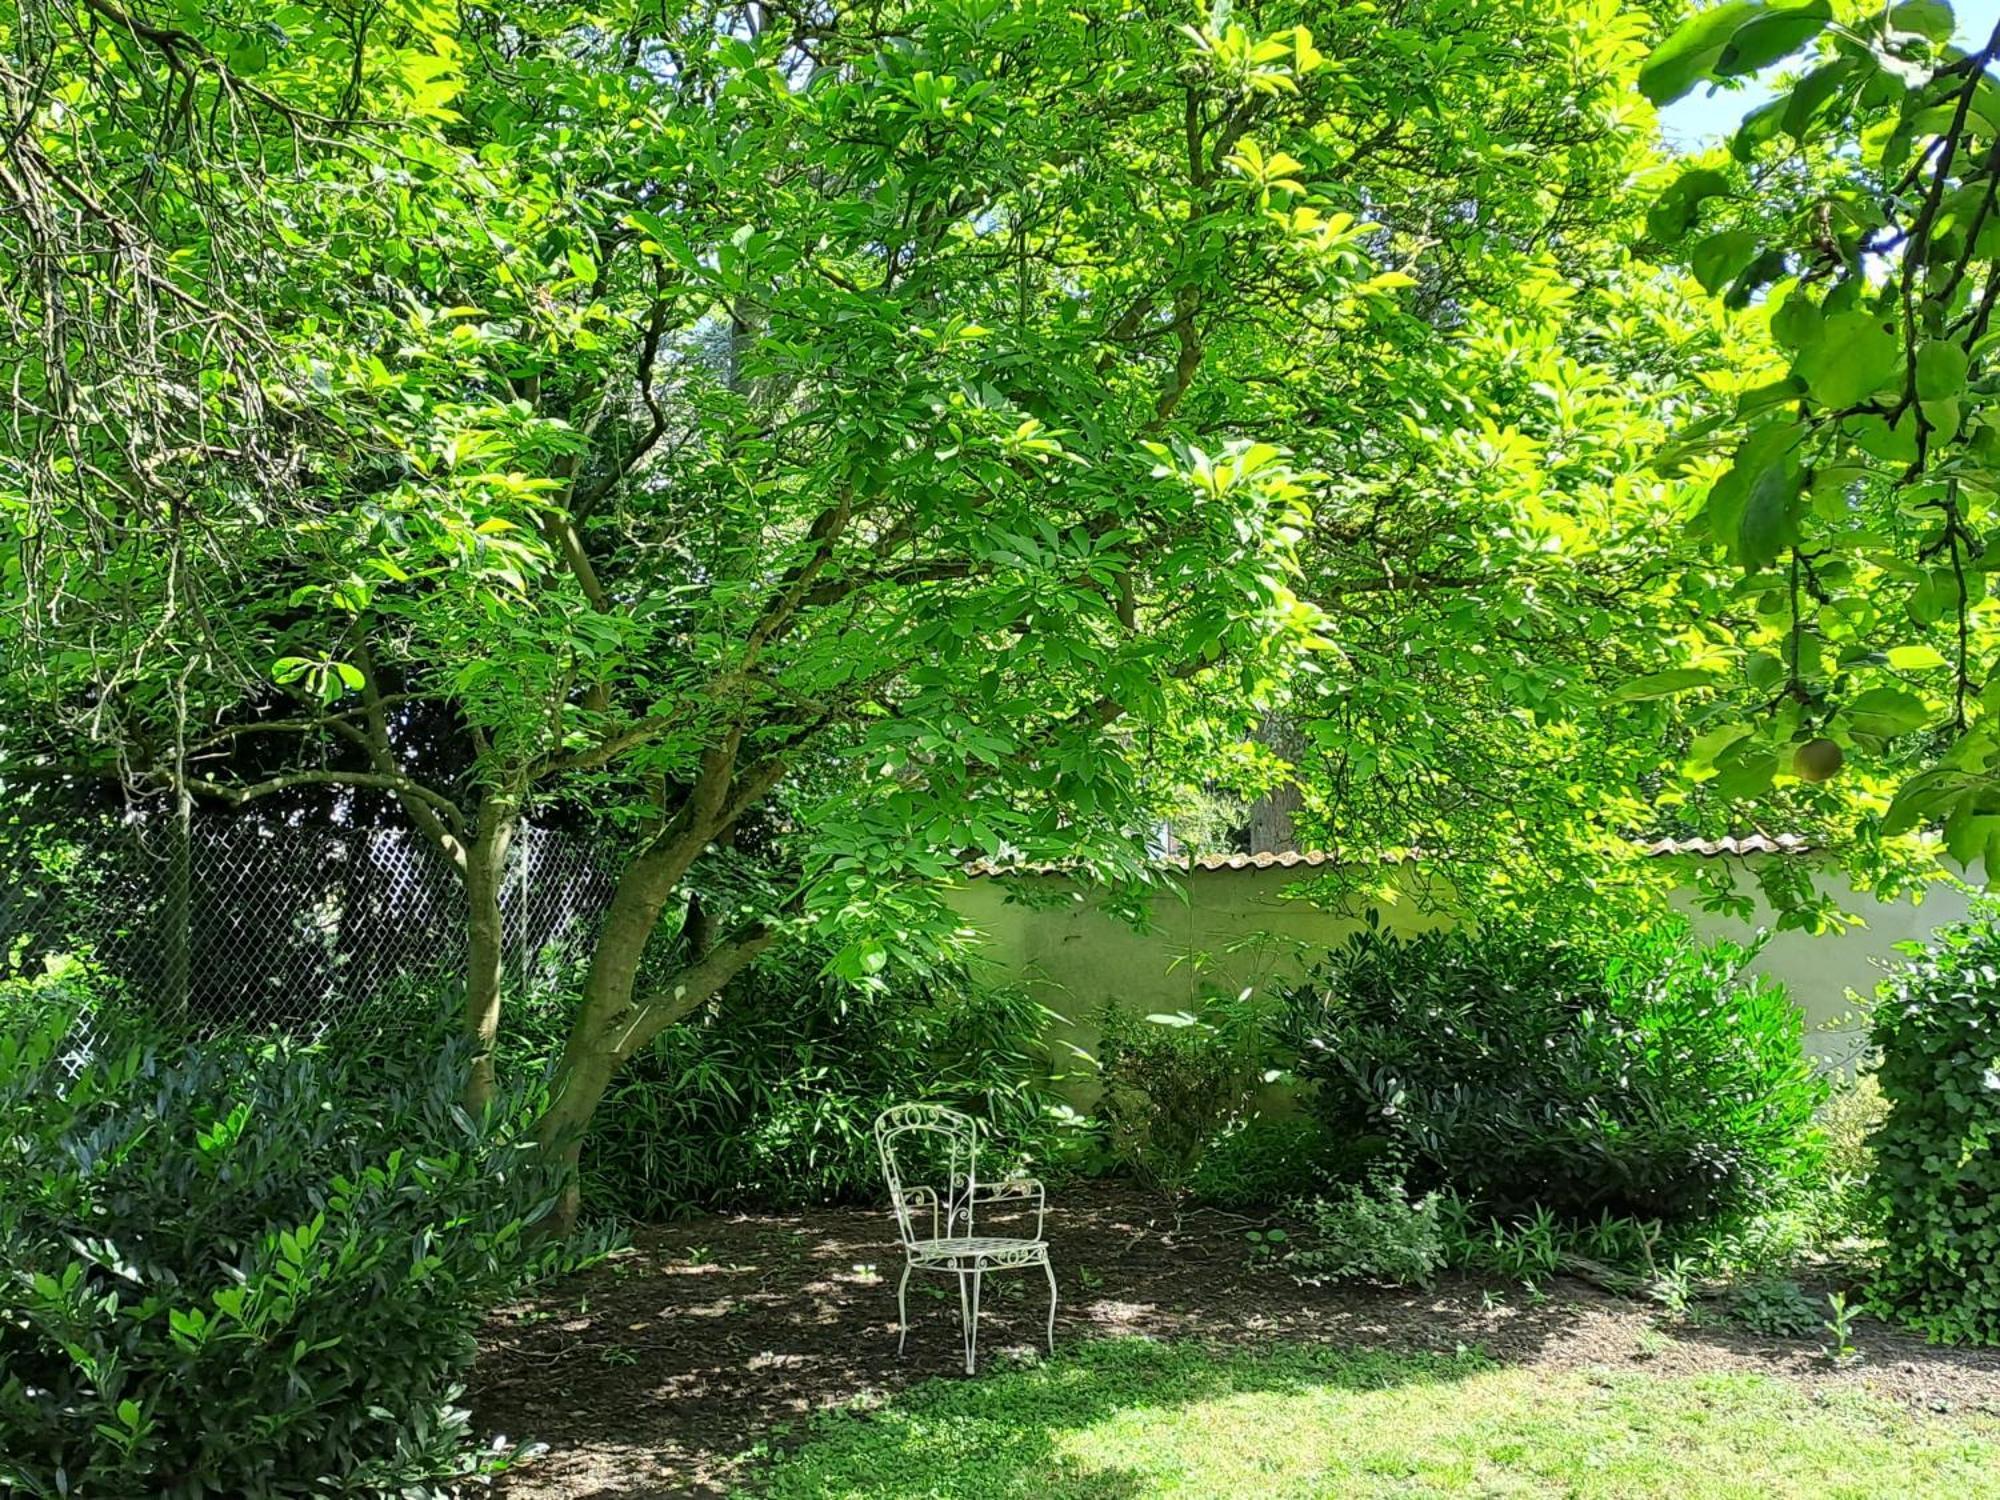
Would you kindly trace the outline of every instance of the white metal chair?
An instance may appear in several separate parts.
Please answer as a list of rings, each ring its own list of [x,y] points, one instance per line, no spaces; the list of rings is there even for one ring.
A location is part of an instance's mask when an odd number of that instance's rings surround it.
[[[1052,1353],[1057,1286],[1043,1236],[1047,1196],[1042,1182],[1018,1177],[983,1185],[976,1178],[977,1123],[970,1116],[933,1104],[908,1104],[885,1110],[874,1123],[874,1134],[905,1254],[905,1265],[898,1287],[899,1357],[908,1334],[907,1287],[913,1270],[952,1272],[958,1276],[966,1373],[974,1373],[981,1280],[987,1271],[1041,1267],[1048,1279],[1050,1296],[1047,1336]],[[1033,1236],[979,1236],[974,1220],[976,1206],[1004,1203],[1018,1199],[1023,1212],[1031,1201],[1036,1221]],[[943,1154],[944,1188],[905,1184],[902,1164],[920,1140]],[[918,1215],[928,1209],[928,1231]]]

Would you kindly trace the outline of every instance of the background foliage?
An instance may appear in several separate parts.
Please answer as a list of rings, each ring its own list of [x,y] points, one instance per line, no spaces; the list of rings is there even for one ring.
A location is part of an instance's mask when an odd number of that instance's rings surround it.
[[[939,971],[927,984],[859,994],[822,970],[824,954],[808,949],[768,960],[743,978],[723,1003],[664,1035],[620,1078],[586,1146],[582,1165],[585,1201],[592,1213],[651,1221],[705,1207],[772,1207],[879,1198],[882,1174],[871,1132],[875,1115],[894,1104],[931,1099],[967,1111],[987,1125],[993,1139],[982,1155],[983,1174],[1051,1145],[1041,1007],[1013,988],[979,983],[963,972]],[[561,1009],[531,998],[521,1006],[520,1065],[532,1074],[537,1049],[545,1060],[560,1046]]]

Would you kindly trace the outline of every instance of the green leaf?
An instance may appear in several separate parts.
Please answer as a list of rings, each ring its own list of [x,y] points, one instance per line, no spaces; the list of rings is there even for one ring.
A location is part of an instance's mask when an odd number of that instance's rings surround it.
[[[1844,57],[1816,68],[1798,82],[1784,99],[1783,128],[1795,141],[1802,141],[1839,90],[1854,74],[1857,65],[1853,58]]]
[[[1741,800],[1759,795],[1771,787],[1779,768],[1778,756],[1774,753],[1746,745],[1731,751],[1717,766],[1718,774],[1713,784],[1718,795],[1731,800]]]
[[[1916,773],[1898,789],[1884,818],[1883,832],[1890,836],[1906,833],[1919,826],[1939,821],[1962,800],[1976,793],[1984,780],[1957,768],[1937,767]]]
[[[1796,537],[1792,505],[1802,492],[1799,467],[1786,460],[1767,466],[1750,487],[1739,526],[1736,551],[1741,565],[1753,570],[1769,566]]]
[[[1690,267],[1703,288],[1712,294],[1717,293],[1756,257],[1760,235],[1754,230],[1738,228],[1724,231],[1706,238],[1695,245],[1689,253]]]
[[[1758,71],[1791,55],[1813,39],[1832,19],[1830,0],[1804,0],[1800,3],[1773,7],[1737,28],[1715,63],[1715,71],[1722,76],[1739,76]]]
[[[1898,670],[1922,670],[1946,665],[1946,658],[1932,646],[1920,645],[1892,647],[1885,653],[1888,665]]]
[[[1856,697],[1844,710],[1844,716],[1857,732],[1888,738],[1922,727],[1931,718],[1931,711],[1922,699],[1905,689],[1884,686],[1870,689]]]
[[[1942,0],[1903,0],[1890,9],[1889,18],[1893,27],[1900,31],[1916,33],[1940,44],[1951,42],[1956,30],[1956,21],[1951,6]]]
[[[1787,348],[1798,352],[1819,341],[1823,334],[1825,319],[1820,309],[1803,288],[1794,288],[1771,317],[1771,328],[1774,339]]]
[[[1948,854],[1963,867],[1969,867],[1984,856],[1988,842],[2000,834],[2000,816],[1962,814],[1948,819],[1946,826],[1946,842]]]
[[[1884,417],[1872,414],[1850,419],[1843,425],[1863,452],[1886,462],[1904,464],[1912,462],[1917,457],[1916,422],[1914,413],[1906,413],[1893,428]]]
[[[1784,115],[1789,101],[1783,95],[1765,103],[1746,116],[1730,139],[1731,153],[1737,160],[1747,162],[1753,159],[1757,148],[1775,137],[1782,127]]]
[[[1955,343],[1942,340],[1928,340],[1917,351],[1916,389],[1919,399],[1927,402],[1957,399],[1965,393],[1968,359],[1965,350]]]
[[[1647,225],[1649,235],[1664,244],[1679,240],[1693,224],[1698,216],[1701,204],[1709,198],[1725,194],[1730,186],[1724,173],[1711,168],[1694,168],[1684,173],[1665,189],[1648,212]]]
[[[1695,738],[1690,747],[1689,768],[1700,769],[1713,767],[1720,756],[1731,747],[1754,732],[1751,725],[1738,723],[1720,725]]]
[[[1662,698],[1693,689],[1714,686],[1717,680],[1715,674],[1705,669],[1684,668],[1668,670],[1631,679],[1620,685],[1613,696],[1622,701],[1635,701]]]
[[[1753,0],[1732,0],[1689,17],[1662,41],[1639,67],[1638,79],[1640,90],[1656,105],[1663,105],[1683,96],[1710,72],[1739,26],[1759,14],[1764,8]]]
[[[1854,406],[1894,380],[1901,360],[1901,346],[1877,315],[1858,311],[1841,313],[1826,319],[1822,338],[1800,352],[1793,371],[1805,382],[1814,399],[1832,410]]]

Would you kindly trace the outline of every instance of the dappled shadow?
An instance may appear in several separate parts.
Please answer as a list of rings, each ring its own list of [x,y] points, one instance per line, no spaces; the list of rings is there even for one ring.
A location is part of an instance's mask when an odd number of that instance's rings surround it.
[[[784,1443],[815,1411],[885,1396],[928,1376],[960,1377],[955,1289],[950,1277],[913,1277],[908,1357],[896,1357],[894,1280],[901,1261],[887,1213],[836,1208],[795,1215],[716,1216],[640,1232],[632,1250],[495,1319],[472,1392],[482,1432],[551,1443],[550,1455],[506,1484],[510,1496],[724,1494],[739,1455],[761,1443]],[[1579,1309],[1567,1302],[1488,1304],[1479,1287],[1456,1283],[1432,1293],[1301,1287],[1289,1277],[1251,1266],[1244,1222],[1206,1213],[1177,1220],[1164,1205],[1124,1189],[1085,1188],[1063,1193],[1048,1222],[1061,1293],[1057,1345],[1118,1333],[1254,1344],[1287,1337],[1425,1353],[1477,1346],[1500,1358],[1524,1358],[1574,1328]],[[1046,1292],[1039,1275],[1010,1272],[989,1277],[981,1326],[981,1371],[1033,1358],[1041,1345]]]
[[[895,1280],[902,1264],[887,1212],[835,1208],[795,1214],[713,1216],[638,1232],[633,1249],[496,1317],[487,1333],[471,1396],[480,1432],[550,1443],[550,1453],[501,1485],[508,1498],[723,1495],[742,1472],[741,1454],[792,1443],[814,1413],[856,1403],[868,1406],[933,1375],[963,1380],[951,1277],[913,1277],[908,1357],[896,1357]],[[1430,1291],[1302,1286],[1288,1275],[1252,1265],[1245,1220],[1207,1212],[1177,1220],[1164,1205],[1126,1189],[1089,1186],[1058,1194],[1048,1225],[1061,1294],[1057,1347],[1120,1333],[1255,1348],[1279,1341],[1444,1356],[1475,1349],[1494,1361],[1564,1368],[1623,1366],[1668,1374],[1750,1368],[1802,1379],[1874,1384],[1907,1401],[2000,1407],[2000,1358],[1934,1350],[1873,1326],[1863,1328],[1861,1369],[1834,1373],[1817,1356],[1815,1341],[1762,1340],[1718,1329],[1654,1329],[1656,1309],[1565,1282],[1546,1298],[1455,1278]],[[989,1276],[981,1330],[981,1375],[1037,1358],[1046,1306],[1046,1285],[1032,1272]]]
[[[1102,1452],[1080,1454],[1070,1443],[1109,1421],[1135,1418],[1155,1425],[1189,1412],[1207,1433],[1218,1402],[1263,1396],[1294,1397],[1333,1390],[1371,1394],[1401,1386],[1446,1384],[1492,1367],[1474,1356],[1404,1356],[1288,1348],[1276,1357],[1189,1341],[1172,1344],[1129,1340],[1090,1342],[1058,1362],[994,1373],[982,1381],[944,1382],[883,1411],[856,1411],[816,1428],[804,1472],[782,1474],[774,1488],[784,1500],[820,1493],[818,1485],[827,1474],[867,1474],[869,1494],[882,1500],[979,1500],[998,1495],[1034,1494],[1048,1500],[1158,1494],[1164,1475],[1156,1468],[1143,1472],[1113,1462]]]

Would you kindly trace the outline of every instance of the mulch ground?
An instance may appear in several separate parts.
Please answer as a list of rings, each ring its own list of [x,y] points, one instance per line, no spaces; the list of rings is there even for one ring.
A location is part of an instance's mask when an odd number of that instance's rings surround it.
[[[499,1482],[506,1500],[725,1495],[756,1472],[751,1450],[794,1442],[815,1411],[882,1397],[930,1376],[962,1377],[954,1278],[913,1276],[908,1356],[896,1357],[895,1282],[902,1265],[887,1212],[828,1208],[794,1214],[717,1215],[637,1232],[631,1249],[496,1316],[484,1340],[470,1398],[480,1432],[549,1444],[547,1454]],[[1496,1360],[1554,1369],[1614,1366],[1673,1374],[1752,1369],[1814,1386],[1863,1385],[1924,1409],[2000,1411],[2000,1354],[1936,1349],[1872,1322],[1860,1324],[1861,1365],[1834,1370],[1811,1340],[1789,1341],[1659,1319],[1659,1310],[1565,1280],[1536,1302],[1521,1291],[1455,1279],[1430,1292],[1301,1286],[1284,1273],[1251,1266],[1243,1220],[1198,1211],[1176,1222],[1170,1208],[1126,1189],[1069,1187],[1051,1208],[1048,1231],[1060,1287],[1057,1348],[1090,1337],[1129,1333],[1250,1344],[1277,1339],[1443,1353],[1474,1346]],[[1031,1270],[989,1275],[979,1337],[982,1371],[1041,1348],[1047,1284]]]

